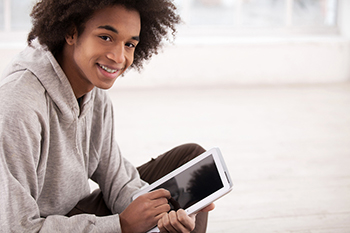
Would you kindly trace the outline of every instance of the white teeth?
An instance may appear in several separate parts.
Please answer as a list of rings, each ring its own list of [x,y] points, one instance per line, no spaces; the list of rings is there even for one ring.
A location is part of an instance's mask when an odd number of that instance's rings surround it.
[[[111,69],[102,65],[99,66],[104,70],[109,73],[113,73],[117,72],[117,70]]]

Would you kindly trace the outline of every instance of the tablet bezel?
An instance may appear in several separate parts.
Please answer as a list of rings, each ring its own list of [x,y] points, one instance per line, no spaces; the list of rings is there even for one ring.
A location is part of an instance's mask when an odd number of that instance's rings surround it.
[[[174,177],[183,171],[206,158],[212,155],[213,159],[218,171],[223,187],[201,200],[184,210],[189,214],[193,214],[204,208],[219,198],[231,191],[233,185],[226,165],[219,148],[215,147],[205,152],[183,165],[176,169],[170,173],[149,185],[143,188],[137,193],[133,196],[133,200],[134,200],[141,195],[147,193],[168,180]]]

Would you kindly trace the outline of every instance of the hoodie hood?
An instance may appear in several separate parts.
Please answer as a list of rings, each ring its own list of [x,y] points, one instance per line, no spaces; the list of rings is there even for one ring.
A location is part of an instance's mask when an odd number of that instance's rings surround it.
[[[28,71],[36,77],[59,110],[63,116],[76,118],[83,114],[88,106],[93,94],[94,89],[85,95],[82,104],[85,109],[80,110],[78,103],[68,79],[57,61],[51,52],[47,48],[46,46],[40,45],[36,39],[32,44],[16,56],[9,66],[6,69],[2,77],[1,83],[13,81],[11,80],[17,77],[26,71]]]

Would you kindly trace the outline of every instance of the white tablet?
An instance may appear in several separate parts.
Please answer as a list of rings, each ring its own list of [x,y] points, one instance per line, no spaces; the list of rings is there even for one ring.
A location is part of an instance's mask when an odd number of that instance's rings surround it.
[[[139,196],[148,192],[161,188],[163,188],[170,191],[172,197],[169,201],[172,210],[184,209],[189,214],[195,213],[202,209],[229,192],[232,188],[232,181],[225,163],[220,151],[217,147],[207,151],[168,174],[160,179],[142,189],[132,197],[134,201]],[[151,231],[153,232],[157,232],[156,228]]]

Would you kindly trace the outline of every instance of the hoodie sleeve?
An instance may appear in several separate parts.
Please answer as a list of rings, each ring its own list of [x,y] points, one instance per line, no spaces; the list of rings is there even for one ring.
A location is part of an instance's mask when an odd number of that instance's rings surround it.
[[[131,203],[133,194],[146,184],[145,182],[141,180],[137,169],[126,159],[121,154],[115,139],[114,124],[114,114],[112,104],[108,96],[105,94],[103,98],[95,98],[105,103],[95,104],[95,106],[104,106],[103,109],[95,109],[95,111],[104,113],[102,117],[98,119],[94,119],[94,124],[92,128],[92,131],[94,146],[100,156],[98,166],[91,178],[98,183],[103,194],[106,204],[111,210],[113,214],[119,214]]]
[[[42,156],[48,149],[47,135],[49,134],[49,130],[46,125],[45,112],[35,111],[36,107],[33,104],[43,104],[44,102],[37,102],[35,97],[41,90],[37,88],[35,92],[25,91],[33,84],[21,79],[21,85],[22,89],[15,85],[14,81],[8,85],[3,83],[0,87],[0,195],[0,232],[121,232],[118,215],[114,215],[106,217],[98,217],[86,214],[75,216],[69,218],[61,215],[51,215],[44,218],[40,216],[40,211],[37,201],[41,191],[40,189],[45,178],[42,171],[46,169],[46,158]]]

